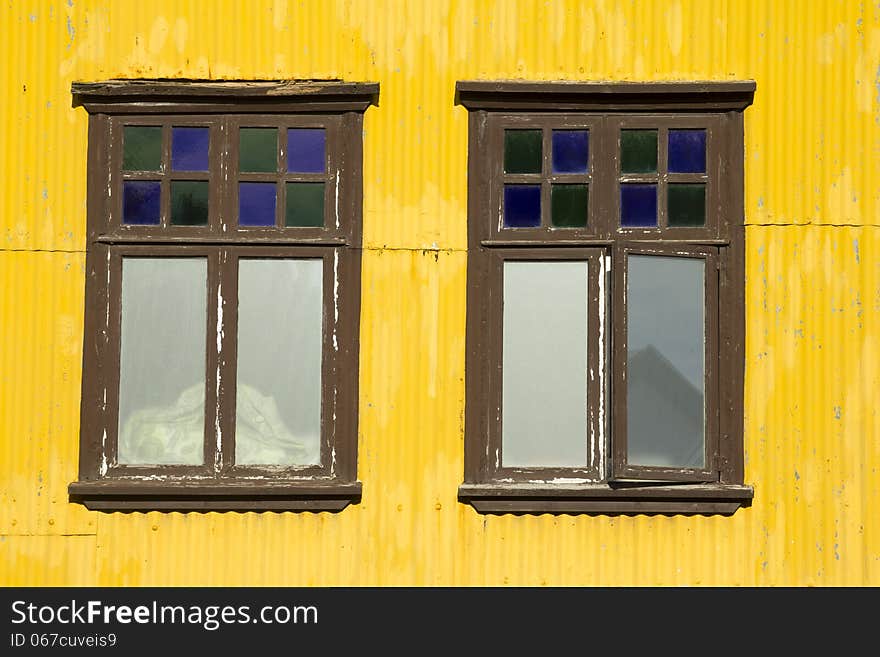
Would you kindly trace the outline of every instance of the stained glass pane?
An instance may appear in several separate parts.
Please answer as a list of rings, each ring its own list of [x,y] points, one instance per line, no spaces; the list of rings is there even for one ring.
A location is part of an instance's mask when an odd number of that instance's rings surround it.
[[[201,464],[204,460],[207,264],[205,258],[145,258],[125,257],[122,262],[121,334],[118,430],[118,462],[122,464]]]
[[[256,183],[244,182],[239,184],[239,225],[246,226],[275,226],[276,199],[276,185],[272,183]]]
[[[587,336],[590,329],[587,324],[587,263],[583,261],[571,262],[539,262],[505,261],[503,275],[502,454],[501,463],[507,467],[572,467],[587,465]]]
[[[158,225],[160,221],[160,209],[161,187],[159,181],[124,181],[123,186],[123,223],[134,225]]]
[[[173,127],[172,132],[172,169],[176,171],[209,171],[209,144],[210,132],[208,127]]]
[[[504,185],[504,226],[513,228],[520,227],[535,227],[540,225],[541,219],[541,185]]]
[[[209,201],[209,187],[207,181],[171,181],[171,225],[206,225],[208,221]]]
[[[316,173],[321,173],[325,171],[325,162],[326,138],[324,129],[296,129],[290,128],[288,132],[287,160],[289,172]]]
[[[239,146],[239,171],[244,172],[276,172],[278,167],[277,158],[277,136],[278,130],[274,128],[241,128]]]
[[[129,171],[159,171],[161,164],[162,136],[162,127],[146,126],[125,126],[123,134],[123,169]]]
[[[586,173],[588,169],[588,160],[589,144],[588,139],[589,133],[585,130],[553,130],[552,135],[552,173]]]
[[[324,183],[286,183],[286,210],[285,225],[305,227],[314,226],[324,226]]]
[[[551,188],[551,209],[552,225],[556,227],[583,227],[587,226],[588,204],[588,186],[579,184],[554,184]]]
[[[670,129],[669,133],[668,146],[668,171],[674,173],[706,173],[706,131],[701,129],[686,129],[674,130]]]
[[[657,225],[657,184],[620,184],[621,227],[652,227]]]
[[[621,129],[620,143],[621,173],[652,173],[657,172],[658,148],[658,131],[654,129]]]
[[[504,172],[509,173],[542,173],[542,130],[512,130],[504,130]]]
[[[704,342],[705,320],[704,297],[705,260],[696,258],[631,255],[628,259],[627,290],[627,461],[636,465],[702,468],[705,464]]]
[[[670,226],[705,226],[706,206],[706,192],[704,184],[669,184],[667,189],[668,199],[668,222]]]
[[[319,259],[241,259],[239,263],[238,318],[238,356],[236,402],[235,459],[237,464],[311,465],[320,463],[323,261]]]

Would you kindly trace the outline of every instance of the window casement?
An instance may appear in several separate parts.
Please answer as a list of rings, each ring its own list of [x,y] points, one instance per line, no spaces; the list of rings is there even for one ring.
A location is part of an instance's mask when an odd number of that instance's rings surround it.
[[[592,513],[731,514],[752,501],[753,489],[744,483],[743,449],[744,293],[743,110],[752,103],[755,82],[635,83],[464,81],[457,83],[457,101],[469,110],[465,472],[458,499],[485,513]]]
[[[361,485],[357,478],[357,415],[363,114],[378,98],[378,83],[255,81],[240,82],[115,80],[71,85],[75,104],[89,113],[87,264],[79,476],[69,487],[70,498],[94,510],[339,510],[360,499]]]

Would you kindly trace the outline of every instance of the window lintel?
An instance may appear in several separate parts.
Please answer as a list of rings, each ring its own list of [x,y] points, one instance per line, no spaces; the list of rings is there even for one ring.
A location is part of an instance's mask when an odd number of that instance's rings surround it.
[[[498,80],[486,81],[457,81],[455,92],[456,102],[470,110],[593,111],[611,112],[632,111],[701,111],[742,111],[753,102],[756,84],[753,80],[731,81],[701,81],[615,82],[593,81],[545,81]]]
[[[95,82],[72,82],[73,107],[82,106],[90,113],[166,113],[173,108],[189,108],[200,113],[261,112],[268,113],[321,111],[326,112],[356,111],[363,112],[371,105],[378,105],[379,82],[347,82],[340,80],[259,80],[148,79],[112,79]]]

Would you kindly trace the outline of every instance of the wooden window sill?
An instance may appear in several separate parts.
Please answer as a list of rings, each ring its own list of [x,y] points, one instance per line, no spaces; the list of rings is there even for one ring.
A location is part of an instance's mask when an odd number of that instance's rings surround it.
[[[751,486],[722,484],[714,485],[701,484],[675,485],[639,485],[613,486],[605,484],[561,485],[553,484],[507,483],[461,484],[458,493],[459,501],[470,504],[480,513],[493,514],[574,514],[619,515],[653,514],[674,515],[732,515],[737,509],[751,505],[754,492]]]
[[[113,511],[286,511],[338,512],[361,499],[362,482],[282,481],[275,481],[263,483],[252,480],[239,480],[181,481],[165,482],[153,480],[145,481],[116,479],[97,481],[77,481],[68,485],[69,501],[83,504],[90,510]]]

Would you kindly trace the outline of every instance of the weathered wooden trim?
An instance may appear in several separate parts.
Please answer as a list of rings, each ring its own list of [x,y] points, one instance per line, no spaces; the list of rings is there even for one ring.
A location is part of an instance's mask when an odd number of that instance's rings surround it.
[[[214,236],[208,238],[173,235],[154,237],[132,233],[125,233],[101,235],[96,238],[95,242],[101,244],[124,245],[184,245],[188,244],[212,246],[223,245],[239,245],[243,241],[241,237],[233,236],[226,237]],[[264,246],[348,246],[348,240],[344,238],[316,238],[273,236],[264,237],[247,237],[247,243]]]
[[[752,80],[737,81],[659,82],[599,82],[565,81],[540,82],[509,80],[490,81],[457,81],[455,91],[456,102],[471,110],[592,111],[663,111],[692,112],[742,110],[752,104],[756,85]]]
[[[745,342],[742,262],[743,110],[754,101],[755,81],[638,82],[500,81],[458,81],[455,101],[470,110],[468,168],[468,282],[465,453],[464,482],[459,490],[459,500],[484,513],[616,513],[729,514],[750,503],[753,489],[743,484],[742,351]],[[501,276],[490,267],[495,259],[552,259],[565,249],[602,251],[603,271],[611,270],[597,304],[603,299],[608,332],[600,346],[606,358],[597,370],[611,378],[598,408],[607,413],[600,473],[589,476],[579,468],[500,469],[502,455],[497,434],[503,411],[496,392],[502,359],[500,335]],[[627,466],[625,411],[626,251],[704,258],[706,262],[705,387],[706,418],[704,466],[698,469]],[[550,144],[548,130],[571,128],[590,130],[589,194],[588,220],[586,228],[555,228],[547,222],[548,185],[579,180],[554,173],[548,163]],[[621,172],[618,141],[621,129],[646,127],[658,130],[658,169],[648,175]],[[670,129],[704,129],[707,134],[707,170],[698,174],[668,172],[667,139]],[[620,184],[636,180],[657,185],[657,225],[647,228],[618,226]],[[503,168],[503,132],[508,129],[543,130],[541,173],[504,173]],[[697,227],[670,226],[666,214],[667,185],[686,181],[706,184],[705,224]],[[504,227],[503,222],[503,185],[541,183],[541,224],[533,227]],[[553,485],[553,481],[574,483],[568,487]]]
[[[237,80],[233,81],[176,79],[112,79],[103,81],[71,83],[73,106],[83,106],[89,113],[167,113],[171,111],[183,113],[196,111],[200,113],[301,112],[365,111],[369,105],[378,105],[379,82],[346,82],[338,80]]]
[[[89,184],[86,305],[79,479],[68,486],[70,500],[95,510],[218,510],[338,511],[361,498],[361,484],[357,479],[359,310],[360,294],[362,175],[362,113],[377,100],[378,84],[331,81],[275,81],[219,82],[178,80],[117,80],[100,83],[73,83],[74,100],[92,111],[107,109],[89,117]],[[208,276],[205,443],[205,463],[196,466],[119,465],[116,460],[122,258],[129,256],[182,257],[195,254],[209,260]],[[237,306],[237,264],[240,257],[277,258],[322,258],[324,265],[323,287],[321,463],[307,467],[234,465],[235,381]],[[281,184],[301,179],[325,182],[325,199],[335,199],[335,207],[326,202],[322,227],[283,226],[283,194],[277,204],[275,226],[247,227],[237,225],[237,181],[255,179],[253,173],[229,173],[237,154],[236,129],[244,124],[268,126],[279,129],[277,171],[255,178]],[[212,185],[208,224],[201,226],[169,225],[168,181],[190,178],[190,172],[175,172],[170,167],[170,127],[176,124],[211,127],[210,173],[195,174]],[[300,126],[326,129],[328,157],[325,173],[305,174],[286,172],[283,159],[285,131]],[[122,136],[125,125],[157,125],[163,127],[163,169],[147,174],[122,171]],[[124,225],[122,218],[120,179],[159,179],[163,187],[159,226]]]
[[[639,486],[612,486],[599,484],[572,485],[487,483],[483,484],[462,484],[457,492],[459,501],[470,504],[480,513],[581,513],[606,515],[629,514],[669,514],[678,515],[711,514],[730,515],[740,508],[750,506],[754,492],[751,486],[723,485]]]
[[[340,511],[349,505],[360,503],[363,485],[359,481],[348,483],[317,483],[313,480],[305,481],[234,481],[224,479],[222,484],[187,479],[175,480],[172,487],[166,482],[127,480],[75,481],[68,486],[69,500],[80,503],[90,510],[115,511],[147,511],[151,510],[174,511]]]

